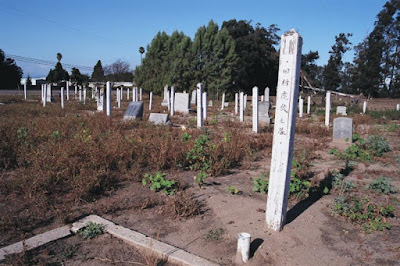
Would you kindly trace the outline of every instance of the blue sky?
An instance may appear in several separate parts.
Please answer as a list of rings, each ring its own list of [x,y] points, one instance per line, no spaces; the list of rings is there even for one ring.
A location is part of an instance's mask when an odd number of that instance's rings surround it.
[[[169,35],[175,30],[182,31],[192,38],[199,27],[206,24],[212,19],[221,26],[222,22],[230,19],[249,20],[267,27],[271,24],[277,24],[281,30],[279,34],[292,28],[296,29],[303,37],[303,53],[318,49],[321,59],[317,62],[321,65],[326,64],[329,57],[329,51],[334,42],[334,36],[342,32],[353,32],[352,43],[357,44],[372,30],[377,15],[386,1],[382,0],[300,0],[275,1],[261,0],[212,0],[193,1],[187,0],[140,1],[134,0],[74,0],[64,1],[36,0],[0,0],[0,48],[6,53],[52,61],[56,62],[56,53],[60,51],[63,55],[62,63],[89,66],[93,67],[99,58],[105,66],[119,59],[129,62],[133,69],[140,61],[139,46],[146,47],[158,31],[166,31]],[[29,74],[34,77],[46,75],[51,67],[17,62],[24,69],[24,76]],[[344,59],[352,60],[352,50]]]

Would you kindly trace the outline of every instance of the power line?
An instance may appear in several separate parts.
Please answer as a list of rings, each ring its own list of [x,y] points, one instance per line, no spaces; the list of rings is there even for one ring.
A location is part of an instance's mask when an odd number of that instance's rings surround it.
[[[57,62],[33,58],[15,55],[10,54],[6,54],[4,55],[8,58],[10,58],[16,61],[28,63],[43,65],[48,66],[53,66],[57,64]],[[63,66],[64,67],[68,69],[77,68],[81,70],[89,71],[93,70],[93,67],[78,65],[64,63]]]

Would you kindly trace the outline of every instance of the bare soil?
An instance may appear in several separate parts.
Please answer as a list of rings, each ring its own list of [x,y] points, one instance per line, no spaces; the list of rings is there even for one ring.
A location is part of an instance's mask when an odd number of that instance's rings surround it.
[[[390,202],[395,208],[395,217],[390,218],[391,229],[366,234],[361,226],[352,224],[347,220],[332,214],[331,207],[335,194],[321,195],[311,195],[304,199],[291,198],[288,205],[287,223],[282,232],[275,232],[267,228],[265,221],[265,212],[267,196],[253,192],[253,179],[264,173],[269,173],[271,147],[266,148],[251,160],[243,162],[239,168],[230,169],[228,174],[208,178],[204,187],[200,190],[192,181],[197,172],[169,170],[163,171],[170,177],[176,180],[201,204],[201,215],[187,218],[173,216],[167,209],[168,196],[152,192],[138,182],[125,181],[115,189],[95,201],[77,204],[74,208],[65,210],[66,220],[71,221],[92,213],[99,215],[114,222],[223,265],[235,265],[237,235],[241,232],[250,233],[252,237],[250,265],[398,265],[400,260],[400,208],[399,193],[388,196],[378,196],[365,189],[369,183],[380,175],[384,175],[393,179],[393,184],[400,192],[400,158],[400,134],[400,129],[390,132],[383,130],[385,125],[396,124],[400,126],[400,121],[388,121],[383,126],[369,123],[357,124],[356,131],[365,137],[376,133],[387,138],[392,150],[381,158],[377,158],[370,162],[357,162],[354,168],[346,178],[355,182],[357,191],[379,202]],[[34,254],[32,264],[60,262],[75,265],[109,265],[118,261],[133,261],[146,264],[145,258],[136,250],[109,236],[104,235],[95,239],[86,241],[82,244],[76,235],[45,247]],[[340,170],[345,167],[344,162],[327,152],[334,147],[344,150],[347,146],[333,143],[330,136],[319,136],[312,133],[307,134],[303,133],[295,133],[295,150],[312,150],[314,154],[309,171],[311,183],[316,187],[324,180],[332,170]],[[26,227],[24,232],[8,232],[0,237],[0,247],[61,225],[62,221],[56,219],[32,228]],[[209,119],[206,125],[211,130],[224,130],[222,120],[238,119],[232,114],[235,106],[230,106],[221,113],[218,109],[219,104],[214,101],[214,107],[209,110]],[[20,208],[23,212],[23,202],[0,195],[0,213],[10,208]],[[389,99],[372,99],[368,106],[375,109],[385,109],[389,106],[395,106],[396,101]],[[297,119],[314,125],[324,123],[314,116]],[[170,120],[176,125],[184,124],[189,116],[178,115]],[[232,195],[226,192],[225,188],[233,185],[241,191],[238,195]],[[155,101],[156,111],[165,112],[165,108],[158,107],[161,99]],[[247,125],[244,129],[250,134],[250,117],[246,117]],[[260,128],[267,132],[271,132],[271,125]],[[116,111],[116,117],[122,117],[122,112]],[[223,127],[213,125],[213,119]],[[65,254],[74,253],[71,257],[66,258]]]

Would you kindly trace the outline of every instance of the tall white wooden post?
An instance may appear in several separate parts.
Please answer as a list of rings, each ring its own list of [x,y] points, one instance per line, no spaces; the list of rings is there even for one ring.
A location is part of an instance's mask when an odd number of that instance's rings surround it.
[[[127,99],[129,102],[129,98],[130,94],[129,96],[130,90],[130,88],[127,88]]]
[[[152,110],[152,103],[153,93],[151,90],[150,94],[149,99],[150,97],[149,102],[149,110]]]
[[[238,93],[235,93],[235,113],[237,116],[238,112]]]
[[[44,84],[43,89],[43,107],[47,106],[46,105],[47,99],[47,84]]]
[[[47,91],[47,96],[46,94],[47,98],[46,96],[47,99],[46,100],[51,103],[52,101],[52,89],[51,84],[48,84]]]
[[[25,82],[24,87],[24,100],[27,100],[27,85]]]
[[[252,126],[253,132],[257,133],[258,131],[258,87],[253,87],[252,94],[253,116],[253,128]]]
[[[299,117],[302,118],[303,116],[303,101],[304,101],[301,97],[300,95],[299,100]]]
[[[239,96],[240,106],[240,111],[239,109],[240,117],[240,121],[243,122],[244,120],[244,93],[242,92],[240,92],[240,98]]]
[[[87,90],[85,86],[83,89],[83,98],[84,104],[86,104],[87,92]]]
[[[396,110],[399,111],[400,111],[400,104],[397,104],[396,106]]]
[[[330,114],[331,102],[331,93],[332,92],[328,91],[326,93],[326,99],[325,116],[325,126],[328,127],[329,127]]]
[[[207,118],[207,92],[203,92],[202,101],[203,105],[202,103],[203,107],[203,119],[206,120]]]
[[[202,85],[203,84],[199,83],[197,85],[197,128],[202,128],[203,126],[203,121],[202,106],[203,105],[202,98],[202,91],[203,93]]]
[[[77,85],[73,86],[75,87],[74,96],[74,97],[76,101],[78,90],[78,86]]]
[[[135,87],[135,102],[139,101],[138,94],[138,89],[139,88]]]
[[[106,112],[107,116],[111,117],[112,103],[112,87],[111,82],[108,81],[106,84]]]
[[[308,96],[307,101],[307,114],[310,114],[310,110],[311,100],[311,96]]]
[[[171,104],[171,111],[170,109],[171,116],[174,116],[175,100],[175,89],[173,85],[171,88],[170,102]]]
[[[64,87],[61,87],[61,108],[64,109]]]
[[[266,87],[264,91],[264,101],[269,102],[270,100],[269,101],[270,97],[269,98],[270,94],[269,96],[270,92],[270,91],[269,87]]]
[[[117,89],[117,107],[120,108],[121,108],[121,95],[120,91],[121,91],[118,87]]]
[[[294,138],[295,129],[299,87],[302,39],[300,35],[293,29],[283,34],[281,38],[281,42],[276,103],[275,123],[274,130],[268,194],[266,213],[266,220],[268,227],[276,231],[282,230],[286,217],[286,213],[289,189],[290,176],[293,152]]]
[[[247,94],[245,94],[244,97],[244,110],[246,110],[247,106]]]
[[[364,101],[363,106],[363,114],[365,114],[367,109],[367,101]]]
[[[171,95],[170,97],[171,94],[169,88],[167,91],[167,107],[169,111],[171,107]]]
[[[79,86],[79,102],[83,101],[82,100],[82,88],[83,87]]]
[[[221,110],[224,110],[225,98],[225,93],[223,93],[222,97],[222,101]]]
[[[142,90],[143,92],[142,88],[140,88],[139,99],[141,102],[142,100]]]
[[[120,92],[121,94],[120,99],[121,103],[123,99],[123,92],[124,88],[125,87],[121,86]]]
[[[69,88],[70,84],[69,81],[66,81],[66,98],[69,102]]]

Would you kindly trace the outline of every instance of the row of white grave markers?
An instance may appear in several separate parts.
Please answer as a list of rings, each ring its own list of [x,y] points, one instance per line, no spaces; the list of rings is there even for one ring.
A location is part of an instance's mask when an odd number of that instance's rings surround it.
[[[281,40],[280,54],[276,103],[275,120],[269,183],[266,213],[266,218],[267,226],[276,231],[282,230],[286,217],[287,204],[289,192],[290,174],[293,154],[294,138],[295,129],[299,87],[302,40],[301,36],[293,29],[282,35]]]

